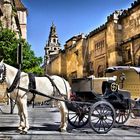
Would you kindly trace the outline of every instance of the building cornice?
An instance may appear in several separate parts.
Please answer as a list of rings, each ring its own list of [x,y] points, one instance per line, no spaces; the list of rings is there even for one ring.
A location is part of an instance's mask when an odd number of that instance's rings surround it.
[[[133,2],[135,3],[131,3],[131,7],[126,10],[125,9],[119,17],[120,20],[124,18],[125,18],[130,15],[132,10],[138,6],[140,6],[140,0],[136,0],[136,1]]]
[[[102,31],[107,28],[107,24],[106,23],[102,25],[89,33],[88,37],[90,37]]]
[[[22,0],[13,0],[14,5],[18,11],[27,11],[27,9],[23,4],[21,1]]]
[[[133,41],[139,38],[140,38],[140,33],[127,39],[121,42],[120,45],[123,45]]]

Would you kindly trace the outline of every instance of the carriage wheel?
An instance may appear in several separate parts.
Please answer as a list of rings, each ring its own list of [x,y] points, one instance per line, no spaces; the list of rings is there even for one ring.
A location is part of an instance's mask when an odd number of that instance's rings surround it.
[[[117,109],[116,112],[116,123],[122,125],[120,124],[124,124],[129,118],[130,114],[130,110],[128,109],[129,110],[125,109],[127,110],[123,109]]]
[[[68,121],[70,124],[71,125],[72,125],[73,127],[80,128],[84,126],[88,123],[88,115],[80,110],[75,111],[77,112],[69,111],[68,116]]]
[[[97,102],[91,106],[91,108],[89,112],[89,123],[91,127],[95,132],[100,133],[106,133],[111,130],[114,124],[116,116],[114,108],[109,102],[103,101],[99,101]]]

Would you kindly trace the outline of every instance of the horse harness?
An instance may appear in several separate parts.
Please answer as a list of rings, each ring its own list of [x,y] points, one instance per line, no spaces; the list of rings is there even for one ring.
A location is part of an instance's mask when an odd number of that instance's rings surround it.
[[[35,75],[32,73],[28,73],[29,80],[28,89],[23,88],[19,86],[17,86],[20,79],[21,72],[19,69],[18,71],[11,86],[8,88],[7,87],[7,91],[8,93],[12,92],[15,88],[25,91],[27,93],[29,92],[33,94],[33,96],[31,100],[29,102],[30,104],[33,100],[34,101],[36,94],[43,96],[48,97],[51,99],[49,100],[56,99],[58,98],[55,98],[56,94],[56,90],[58,93],[58,94],[65,97],[65,95],[62,95],[60,91],[56,85],[53,80],[50,76],[46,74],[45,77],[47,77],[51,83],[53,87],[53,92],[54,92],[53,96],[49,96],[44,94],[37,91],[36,88]],[[66,84],[63,78],[61,79],[63,79],[66,90],[67,93],[67,89]]]
[[[21,71],[19,69],[18,71],[11,86],[10,87],[6,89],[8,93],[12,92],[17,86],[18,82],[20,78]]]

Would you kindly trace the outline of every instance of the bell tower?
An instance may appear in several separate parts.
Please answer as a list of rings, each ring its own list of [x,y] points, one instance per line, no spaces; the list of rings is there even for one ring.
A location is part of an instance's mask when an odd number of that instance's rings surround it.
[[[48,40],[44,49],[45,49],[45,59],[44,57],[45,60],[44,61],[46,65],[50,62],[51,62],[52,59],[58,54],[61,47],[59,41],[58,40],[58,36],[56,31],[56,27],[53,22],[51,28],[50,26],[50,31],[49,35]]]

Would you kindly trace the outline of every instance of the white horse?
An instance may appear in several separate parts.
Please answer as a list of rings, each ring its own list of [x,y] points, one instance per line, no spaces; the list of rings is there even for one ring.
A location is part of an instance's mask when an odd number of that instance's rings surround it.
[[[9,90],[7,91],[10,92],[10,97],[15,100],[18,107],[18,114],[20,118],[20,121],[18,129],[20,132],[21,133],[27,133],[27,132],[29,128],[28,118],[27,105],[27,99],[29,98],[31,99],[32,98],[29,94],[28,85],[29,87],[29,78],[27,73],[23,72],[19,72],[19,70],[9,65],[4,63],[3,60],[0,63],[0,81],[1,83],[5,81]],[[53,81],[54,84],[55,82],[56,87],[53,86],[51,80],[50,82],[50,78],[43,76],[45,77],[35,77],[36,86],[36,90],[45,95],[48,95],[53,97],[54,95],[57,96],[62,99],[69,99],[71,90],[70,86],[68,82],[62,78],[58,76],[54,75],[55,76],[51,76],[51,78]],[[59,129],[61,131],[66,131],[67,125],[67,120],[68,110],[65,103],[66,102],[60,101],[56,101],[56,105],[57,105],[60,111],[61,115],[61,123]],[[38,98],[41,102],[43,101],[50,100],[49,98],[38,95],[36,95],[35,100],[37,102],[38,102]],[[55,89],[58,88],[58,90]]]

